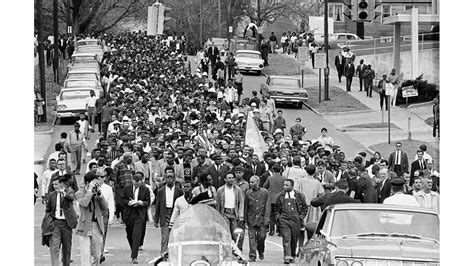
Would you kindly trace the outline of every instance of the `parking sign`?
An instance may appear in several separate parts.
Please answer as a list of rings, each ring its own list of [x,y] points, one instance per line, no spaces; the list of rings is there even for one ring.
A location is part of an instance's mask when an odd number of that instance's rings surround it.
[[[299,61],[305,61],[309,60],[309,49],[310,48],[302,46],[304,47],[298,47],[298,51],[297,58]]]

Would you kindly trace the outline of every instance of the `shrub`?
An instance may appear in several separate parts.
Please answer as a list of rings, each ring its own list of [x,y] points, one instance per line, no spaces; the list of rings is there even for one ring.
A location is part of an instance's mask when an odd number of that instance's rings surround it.
[[[423,79],[423,74],[414,80],[407,80],[402,83],[398,91],[397,96],[397,105],[404,104],[407,102],[406,99],[402,96],[402,92],[401,87],[404,87],[413,85],[418,91],[418,96],[414,97],[409,97],[408,99],[408,103],[421,103],[431,101],[439,94],[439,91],[436,84],[429,83]]]

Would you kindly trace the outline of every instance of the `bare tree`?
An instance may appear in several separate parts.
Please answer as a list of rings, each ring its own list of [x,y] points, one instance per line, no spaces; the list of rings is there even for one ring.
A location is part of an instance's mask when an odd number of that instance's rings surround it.
[[[289,9],[287,10],[286,17],[294,21],[299,26],[301,31],[307,31],[309,23],[308,16],[317,16],[321,15],[321,8],[322,6],[320,2],[300,2],[289,6]]]

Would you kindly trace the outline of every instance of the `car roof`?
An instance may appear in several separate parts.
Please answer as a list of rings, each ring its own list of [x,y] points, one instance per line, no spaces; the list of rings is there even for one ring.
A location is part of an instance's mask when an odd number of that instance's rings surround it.
[[[96,54],[94,53],[85,53],[79,52],[81,53],[75,53],[71,56],[75,57],[88,56],[96,56]]]
[[[78,42],[83,42],[94,41],[98,41],[98,39],[82,39],[77,41]]]
[[[262,54],[258,51],[252,50],[237,50],[236,53],[249,53],[258,54]]]
[[[76,87],[72,88],[64,88],[61,90],[61,94],[62,92],[79,91],[89,91],[91,90],[98,91],[98,89],[94,89],[89,87]]]
[[[272,75],[268,77],[270,77],[270,79],[282,79],[295,80],[299,80],[299,78],[284,76],[276,75]]]
[[[438,215],[438,213],[430,209],[418,207],[408,206],[397,205],[387,204],[379,204],[371,203],[373,204],[365,203],[364,204],[358,203],[349,203],[345,204],[336,204],[328,206],[326,209],[341,210],[386,210],[405,211],[409,211],[420,212],[430,214],[434,214]]]

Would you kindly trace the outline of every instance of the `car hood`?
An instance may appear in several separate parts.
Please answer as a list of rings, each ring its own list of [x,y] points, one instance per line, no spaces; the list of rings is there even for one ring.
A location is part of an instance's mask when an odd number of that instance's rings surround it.
[[[262,59],[248,58],[236,58],[236,62],[238,63],[253,64],[263,64],[264,61]]]
[[[389,258],[394,259],[433,261],[439,261],[439,244],[432,241],[414,239],[396,238],[377,238],[363,237],[365,238],[345,239],[332,239],[331,242],[337,246],[334,256],[364,258],[385,259]]]
[[[66,105],[67,108],[62,110],[80,109],[85,109],[86,103],[87,103],[87,99],[85,98],[83,99],[64,100],[60,100],[56,103],[59,105]]]

